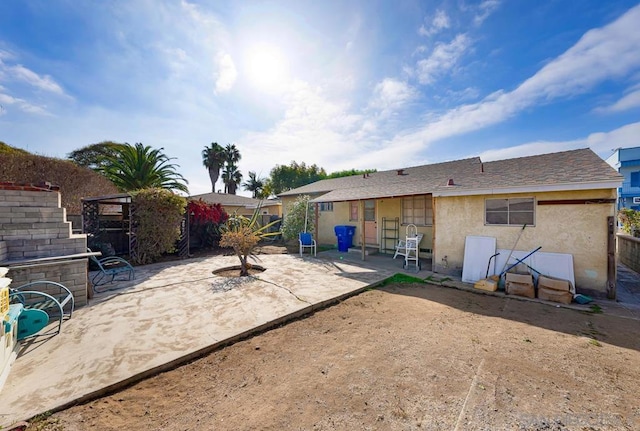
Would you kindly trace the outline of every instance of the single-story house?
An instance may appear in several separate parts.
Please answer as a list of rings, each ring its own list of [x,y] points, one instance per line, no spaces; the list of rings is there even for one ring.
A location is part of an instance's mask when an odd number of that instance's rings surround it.
[[[393,253],[398,239],[403,238],[407,224],[415,224],[424,236],[420,244],[421,257],[432,257],[433,272],[461,276],[463,268],[466,236],[496,237],[498,249],[511,249],[520,234],[517,250],[532,250],[540,246],[546,252],[572,254],[576,287],[582,292],[598,296],[606,294],[615,280],[615,262],[611,260],[611,243],[615,237],[609,226],[616,214],[616,193],[623,177],[589,148],[569,151],[488,162],[483,162],[480,157],[318,181],[280,194],[285,212],[288,205],[300,195],[310,195],[317,211],[315,234],[319,244],[336,244],[334,225],[351,225],[356,227],[354,242],[356,246],[374,247],[384,253]]]
[[[278,199],[267,199],[263,200],[237,195],[221,193],[206,193],[197,195],[190,196],[190,199],[201,199],[207,203],[216,204],[220,204],[226,212],[230,215],[236,214],[251,217],[254,213],[256,208],[260,207],[260,215],[265,215],[282,217],[282,202]]]

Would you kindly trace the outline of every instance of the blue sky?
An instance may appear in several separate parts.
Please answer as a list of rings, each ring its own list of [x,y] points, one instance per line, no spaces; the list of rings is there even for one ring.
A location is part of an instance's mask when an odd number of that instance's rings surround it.
[[[276,164],[285,165],[293,161],[319,165],[329,172],[353,168],[390,169],[476,156],[489,160],[589,147],[605,158],[616,147],[640,146],[640,6],[638,1],[564,0],[536,1],[512,0],[274,1],[152,0],[7,0],[0,2],[0,141],[40,154],[63,158],[72,150],[106,140],[162,147],[188,181],[192,195],[212,191],[200,153],[211,142],[236,143],[243,156],[239,166],[245,177],[250,170],[266,177]]]

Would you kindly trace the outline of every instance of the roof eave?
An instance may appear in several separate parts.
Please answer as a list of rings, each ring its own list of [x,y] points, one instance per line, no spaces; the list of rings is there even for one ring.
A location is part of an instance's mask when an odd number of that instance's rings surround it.
[[[621,186],[622,181],[605,181],[601,182],[579,183],[550,184],[546,185],[515,186],[509,187],[497,187],[485,189],[478,189],[456,188],[456,186],[452,186],[451,189],[434,191],[432,193],[434,197],[464,196],[479,195],[492,195],[496,194],[545,192],[566,191],[604,189],[616,189]]]

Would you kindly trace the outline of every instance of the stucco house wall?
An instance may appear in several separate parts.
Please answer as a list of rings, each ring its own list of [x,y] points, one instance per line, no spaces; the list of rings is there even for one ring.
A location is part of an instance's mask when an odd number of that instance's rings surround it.
[[[573,255],[576,287],[582,291],[592,291],[599,294],[606,294],[607,270],[607,217],[615,215],[615,204],[580,204],[536,205],[541,200],[610,199],[615,198],[615,189],[519,194],[501,194],[476,196],[438,197],[435,204],[435,246],[433,264],[433,271],[460,276],[462,272],[465,239],[467,235],[488,236],[497,238],[497,248],[511,249],[521,230],[521,226],[502,226],[484,225],[485,198],[534,197],[536,201],[535,210],[535,226],[527,226],[523,232],[517,246],[517,250],[532,250],[541,245],[543,252],[568,253]]]
[[[356,231],[353,240],[355,244],[358,241],[360,236],[360,227],[357,222],[349,221],[349,214],[350,208],[348,202],[335,202],[333,205],[333,211],[317,211],[317,217],[318,230],[317,237],[317,243],[325,245],[337,245],[337,238],[334,231],[334,227],[337,225],[347,225],[356,226]]]

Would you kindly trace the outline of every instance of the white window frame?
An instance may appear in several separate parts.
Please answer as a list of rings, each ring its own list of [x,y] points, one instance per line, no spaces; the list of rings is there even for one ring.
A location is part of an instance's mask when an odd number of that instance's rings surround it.
[[[322,202],[318,203],[318,210],[321,212],[333,212],[334,208],[333,206],[333,202]]]
[[[510,198],[489,198],[485,199],[484,220],[486,226],[521,226],[525,224],[529,226],[535,226],[535,215],[536,201],[534,197],[514,197]],[[490,201],[506,201],[507,205],[506,214],[507,223],[490,223],[487,218],[488,213],[503,213],[506,211],[489,211],[487,203]],[[527,211],[511,209],[511,205],[518,203],[516,201],[521,201],[524,200],[531,200],[531,210]],[[528,213],[532,214],[530,220],[522,220],[522,219],[512,222],[512,214],[517,215],[526,214]]]
[[[413,196],[403,197],[401,203],[401,215],[402,225],[413,224],[417,226],[433,226],[433,203],[431,195],[417,195]],[[420,200],[423,205],[416,208],[416,205]],[[411,215],[407,213],[411,211]],[[417,210],[418,214],[415,213]]]

